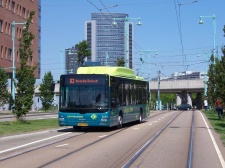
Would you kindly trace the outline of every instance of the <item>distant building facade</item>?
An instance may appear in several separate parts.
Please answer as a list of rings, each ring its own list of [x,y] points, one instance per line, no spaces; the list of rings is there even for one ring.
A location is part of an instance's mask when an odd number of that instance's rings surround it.
[[[33,55],[28,59],[28,64],[32,66],[37,66],[35,73],[35,78],[40,78],[41,67],[40,64],[41,59],[40,55],[41,53],[40,42],[41,38],[40,34],[41,30],[40,21],[40,13],[41,11],[40,0],[0,0],[0,56],[0,67],[6,69],[7,73],[11,76],[12,72],[12,58],[13,54],[12,33],[12,22],[15,21],[15,23],[22,23],[26,22],[26,19],[29,18],[29,14],[31,11],[35,11],[35,15],[34,15],[32,23],[29,30],[35,35],[35,39],[32,41],[32,45],[31,47],[33,51]],[[15,24],[15,35],[14,39],[15,43],[15,53],[14,51],[15,59],[15,67],[20,67],[19,41],[18,40],[22,35],[23,28],[24,24]]]
[[[128,17],[128,14],[120,13],[92,13],[91,16],[91,21],[86,21],[85,24],[85,39],[89,44],[89,45],[91,52],[91,57],[87,57],[87,61],[92,62],[101,62],[101,65],[114,66],[118,65],[117,64],[117,59],[120,58],[124,59],[124,62],[129,61],[129,68],[133,69],[132,68],[133,60],[133,24],[132,22],[128,22],[129,27],[129,31],[127,35],[126,34],[125,36],[125,21],[122,19]],[[129,56],[128,60],[126,60],[126,45],[130,46],[129,47]],[[121,20],[116,20],[117,24],[116,26],[113,26],[112,23],[114,20],[114,18],[121,18]],[[128,39],[126,39],[126,35],[128,37]]]
[[[65,73],[68,74],[72,73],[76,73],[78,68],[77,59],[78,61],[77,53],[77,49],[74,47],[66,49],[65,50]]]
[[[180,80],[189,79],[187,80],[196,79],[201,79],[205,77],[205,72],[189,71],[185,71],[183,72],[175,72],[169,77],[160,77],[160,80]],[[157,81],[158,79],[158,77],[150,79],[153,81]],[[208,78],[207,76],[206,74],[206,78]]]

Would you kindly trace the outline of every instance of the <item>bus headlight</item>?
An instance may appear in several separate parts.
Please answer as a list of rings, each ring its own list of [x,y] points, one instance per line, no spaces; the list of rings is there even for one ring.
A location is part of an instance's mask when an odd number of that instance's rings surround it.
[[[105,122],[109,120],[106,118],[102,118],[101,121],[105,121]]]
[[[60,122],[64,121],[64,119],[65,118],[61,117],[59,119]]]

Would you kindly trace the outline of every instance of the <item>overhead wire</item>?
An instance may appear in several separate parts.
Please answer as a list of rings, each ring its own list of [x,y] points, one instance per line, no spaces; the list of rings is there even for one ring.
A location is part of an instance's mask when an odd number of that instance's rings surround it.
[[[183,64],[178,66],[182,66],[186,67],[186,71],[191,64],[188,64],[187,61],[187,56],[191,54],[185,54],[184,49],[182,33],[181,18],[181,11],[180,6],[183,5],[189,4],[197,2],[197,0],[195,1],[184,3],[183,4],[179,3],[179,0],[174,0],[174,3],[176,14],[178,28],[180,41],[182,53],[183,60]],[[87,2],[88,2],[93,6],[101,13],[102,13],[105,18],[110,22],[111,22],[111,18],[110,20],[102,11],[103,9],[107,10],[108,13],[113,17],[113,16],[109,10],[107,9],[110,7],[108,7],[100,0],[100,2],[103,6],[105,8],[101,9],[95,5],[95,4],[90,1],[92,0],[87,0]],[[149,64],[154,65],[157,67],[164,67],[163,64],[166,64],[161,62],[158,63],[154,63],[151,59],[150,61],[152,62],[145,61],[149,59],[148,58],[147,53],[143,52],[142,59],[146,59],[144,61],[145,64]],[[133,45],[134,43],[134,48],[138,50],[138,51],[143,50],[142,47],[138,44],[132,38]],[[133,64],[136,65],[142,66],[143,62],[141,63],[140,61],[140,64]],[[163,57],[172,57],[170,56],[159,56],[158,58]],[[167,62],[166,65],[164,66],[172,66],[167,64],[171,64]],[[173,57],[179,57],[179,55],[173,55]],[[131,4],[119,4],[122,5],[133,5]],[[157,58],[155,56],[152,57],[155,59],[156,59],[156,62],[157,62]],[[119,6],[117,5],[113,5],[115,6],[112,6],[109,8]],[[120,24],[118,22],[118,26],[121,28],[122,28]],[[126,34],[124,38],[128,38],[127,37]],[[177,10],[177,6],[179,7]],[[176,62],[175,63],[177,66]],[[139,2],[138,4],[140,4]],[[149,2],[148,4],[150,4]],[[125,39],[127,40],[129,39]],[[166,52],[165,50],[164,52]]]

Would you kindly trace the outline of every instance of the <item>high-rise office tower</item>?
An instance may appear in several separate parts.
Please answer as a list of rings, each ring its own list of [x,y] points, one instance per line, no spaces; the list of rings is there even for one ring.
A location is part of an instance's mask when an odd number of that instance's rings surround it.
[[[77,51],[76,47],[72,47],[72,48],[65,49],[65,73],[68,74],[72,73],[76,73],[76,72],[78,68],[77,59],[78,61]],[[63,71],[62,73],[64,73]]]
[[[91,21],[85,21],[85,39],[89,44],[91,52],[91,57],[88,57],[87,61],[97,61],[101,62],[101,65],[113,66],[117,66],[117,59],[120,58],[124,59],[125,63],[132,69],[133,51],[133,23],[125,20],[128,16],[128,14],[118,13],[91,13]],[[115,21],[118,23],[115,25],[111,24]],[[127,32],[125,25],[128,25]]]

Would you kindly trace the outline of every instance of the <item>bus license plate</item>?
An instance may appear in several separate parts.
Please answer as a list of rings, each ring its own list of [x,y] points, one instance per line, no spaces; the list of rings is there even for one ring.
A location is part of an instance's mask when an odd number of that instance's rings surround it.
[[[88,123],[78,123],[78,126],[88,126]]]

